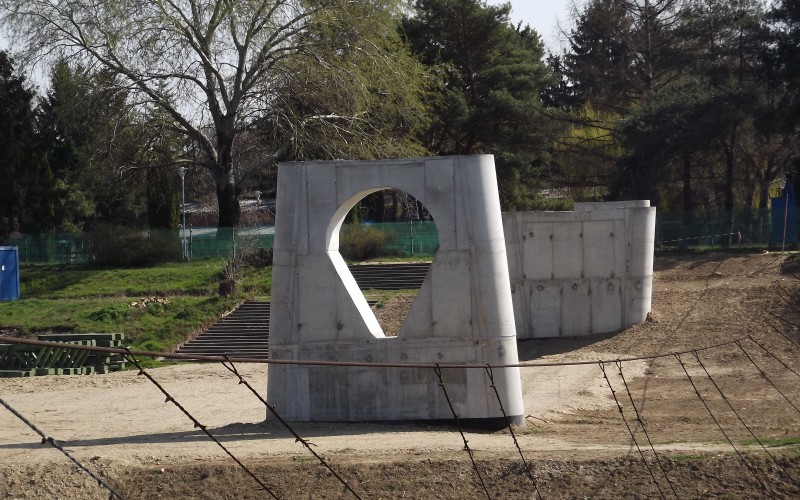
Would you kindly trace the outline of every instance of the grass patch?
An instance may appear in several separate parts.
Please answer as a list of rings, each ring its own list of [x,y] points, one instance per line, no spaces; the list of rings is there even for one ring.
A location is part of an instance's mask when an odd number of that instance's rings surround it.
[[[368,289],[363,292],[366,299],[370,301],[376,301],[376,307],[381,308],[385,306],[385,304],[395,297],[400,296],[416,295],[419,291],[418,289],[385,290]]]
[[[766,447],[778,447],[796,445],[800,445],[800,436],[794,436],[796,437],[780,438],[759,438],[760,442]],[[752,445],[756,445],[759,443],[755,439],[743,440],[743,444],[748,446]]]
[[[39,299],[26,299],[0,304],[1,328],[7,328],[31,334],[49,331],[87,333],[116,332],[125,334],[126,344],[138,350],[167,351],[180,342],[189,334],[208,326],[218,319],[223,313],[234,308],[242,297],[219,298],[215,296],[207,297],[179,296],[170,298],[166,304],[141,308],[130,306],[130,299],[122,298],[63,299],[59,300]]]
[[[218,281],[217,276],[222,267],[221,261],[202,260],[183,263],[166,263],[144,268],[98,268],[86,266],[39,266],[22,268],[20,275],[21,295],[25,298],[40,298],[55,299],[97,297],[184,294],[200,295],[212,293],[216,288]]]
[[[358,261],[347,260],[348,264],[373,264],[394,263],[398,264],[409,263],[431,263],[435,256],[432,254],[420,254],[412,256],[408,255],[394,256],[384,256]]]
[[[249,298],[268,298],[271,288],[271,268],[244,267],[238,283],[237,294],[223,298],[218,295],[219,275],[224,264],[222,260],[201,260],[184,263],[169,263],[139,268],[95,268],[84,266],[42,266],[26,267],[21,270],[21,300],[0,303],[0,328],[30,335],[45,332],[65,332],[88,333],[119,332],[125,334],[126,344],[135,349],[162,352],[170,350],[192,333],[209,326],[225,312],[231,310],[240,302]],[[138,298],[155,296],[165,297],[165,301],[141,303]]]

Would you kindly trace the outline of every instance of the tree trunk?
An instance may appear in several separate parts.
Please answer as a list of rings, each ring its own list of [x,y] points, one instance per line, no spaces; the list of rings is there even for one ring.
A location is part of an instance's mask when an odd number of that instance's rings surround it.
[[[730,144],[724,147],[725,162],[725,174],[724,201],[726,213],[726,227],[728,232],[733,234],[734,214],[734,176],[735,156],[734,149],[736,141],[736,128],[734,127],[730,137]],[[733,238],[731,234],[729,234],[727,238],[723,238],[724,246],[729,247]]]
[[[689,153],[683,155],[683,169],[682,173],[683,189],[682,205],[683,217],[683,229],[681,233],[684,239],[680,243],[679,248],[683,249],[687,249],[689,244],[687,237],[690,237],[693,218],[693,210],[691,174],[691,159]]]
[[[240,207],[237,196],[232,165],[228,165],[227,170],[220,166],[216,168],[215,176],[219,215],[218,222],[218,228],[230,228],[238,226],[240,217]]]
[[[219,213],[218,228],[230,228],[238,226],[240,219],[240,207],[236,188],[232,154],[235,127],[234,122],[234,116],[225,116],[221,123],[216,124],[216,133],[218,149],[218,155],[215,167],[215,178]]]

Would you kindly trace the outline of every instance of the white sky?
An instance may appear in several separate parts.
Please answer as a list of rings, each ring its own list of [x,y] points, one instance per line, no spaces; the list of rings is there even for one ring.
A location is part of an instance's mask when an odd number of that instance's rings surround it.
[[[572,27],[571,10],[572,4],[582,5],[585,0],[488,0],[487,4],[496,5],[508,2],[512,4],[511,20],[515,25],[521,21],[523,25],[528,24],[541,36],[546,45],[551,51],[558,52],[561,46],[560,41],[561,36],[558,29],[559,25],[567,31]]]

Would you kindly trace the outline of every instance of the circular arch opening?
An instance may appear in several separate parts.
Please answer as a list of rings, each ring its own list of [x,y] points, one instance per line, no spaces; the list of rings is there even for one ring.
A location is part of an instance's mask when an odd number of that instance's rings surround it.
[[[328,243],[329,252],[338,252],[350,265],[350,271],[373,312],[385,336],[395,336],[399,333],[423,283],[439,245],[438,231],[433,215],[422,203],[409,193],[394,188],[380,188],[358,194],[344,203],[336,213],[329,228]]]

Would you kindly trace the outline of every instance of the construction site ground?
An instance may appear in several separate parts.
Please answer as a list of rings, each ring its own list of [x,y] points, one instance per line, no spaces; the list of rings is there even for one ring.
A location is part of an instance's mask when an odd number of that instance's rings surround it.
[[[475,468],[455,425],[348,423],[300,423],[292,425],[361,498],[714,498],[799,497],[800,491],[800,336],[793,324],[800,323],[800,269],[785,265],[789,256],[776,253],[752,254],[709,253],[657,255],[651,320],[616,334],[580,339],[527,340],[518,342],[521,362],[552,363],[607,360],[605,377],[598,363],[523,368],[521,372],[527,426],[515,429],[517,442],[531,469],[529,475],[509,431],[464,430]],[[125,498],[265,498],[271,495],[210,440],[146,378],[131,370],[101,375],[0,379],[0,397],[101,477]],[[278,498],[336,498],[354,496],[274,418],[267,418],[263,404],[222,365],[188,363],[147,370],[175,399],[225,445]],[[0,498],[109,498],[107,492],[4,408],[0,408]],[[385,330],[402,319],[412,299],[400,293],[377,311]],[[266,390],[267,365],[250,364],[236,367],[261,392]],[[668,356],[615,363],[616,358]]]

